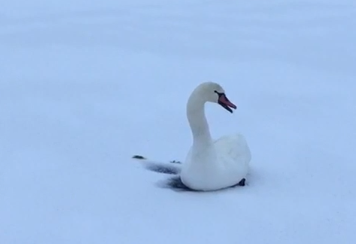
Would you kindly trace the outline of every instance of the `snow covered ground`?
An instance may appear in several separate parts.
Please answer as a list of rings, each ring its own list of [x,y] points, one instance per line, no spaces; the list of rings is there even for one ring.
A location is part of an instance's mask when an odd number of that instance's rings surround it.
[[[156,243],[283,244],[296,243],[351,244],[356,242],[356,158],[355,154],[356,136],[356,82],[356,2],[343,0],[289,0],[253,1],[171,0],[89,1],[79,0],[47,1],[12,0],[0,4],[0,244],[67,244]],[[191,143],[191,136],[185,115],[186,100],[195,86],[209,79],[223,84],[229,98],[239,106],[233,115],[215,105],[207,105],[207,114],[214,137],[238,131],[245,135],[252,152],[252,171],[246,187],[211,193],[174,192],[156,185],[168,176],[146,171],[130,157],[139,154],[165,162],[171,160],[184,160]]]

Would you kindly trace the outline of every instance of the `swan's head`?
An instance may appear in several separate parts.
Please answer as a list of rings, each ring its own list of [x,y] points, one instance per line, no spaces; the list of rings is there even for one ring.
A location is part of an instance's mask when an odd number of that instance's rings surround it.
[[[203,99],[209,102],[216,103],[220,105],[227,110],[232,113],[234,111],[231,109],[236,109],[236,105],[229,101],[222,86],[217,83],[213,82],[205,82],[198,86],[199,94]]]

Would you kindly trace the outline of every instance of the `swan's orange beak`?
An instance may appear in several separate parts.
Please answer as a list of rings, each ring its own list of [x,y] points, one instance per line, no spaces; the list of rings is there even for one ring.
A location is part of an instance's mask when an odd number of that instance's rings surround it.
[[[234,111],[230,108],[236,109],[237,108],[236,105],[229,101],[229,100],[223,92],[222,94],[220,94],[218,101],[219,104],[227,110],[232,113]]]

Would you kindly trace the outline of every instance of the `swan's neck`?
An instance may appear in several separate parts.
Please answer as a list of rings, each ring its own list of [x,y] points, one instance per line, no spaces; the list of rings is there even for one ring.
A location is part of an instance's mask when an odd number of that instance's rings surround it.
[[[205,148],[212,145],[212,139],[210,133],[209,127],[206,119],[204,106],[206,101],[205,101],[198,96],[198,94],[193,93],[190,97],[187,104],[187,116],[190,126],[193,137],[193,148]]]

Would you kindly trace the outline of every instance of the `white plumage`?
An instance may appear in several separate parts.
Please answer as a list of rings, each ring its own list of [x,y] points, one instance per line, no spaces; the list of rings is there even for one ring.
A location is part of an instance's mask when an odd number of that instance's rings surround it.
[[[237,107],[227,99],[224,89],[219,84],[212,82],[206,82],[201,84],[194,90],[189,98],[187,105],[187,116],[191,129],[193,137],[193,143],[191,148],[182,167],[180,175],[182,182],[188,187],[194,190],[208,191],[226,188],[237,184],[246,177],[249,169],[249,163],[251,159],[251,152],[243,135],[235,134],[228,136],[224,136],[215,141],[211,137],[208,124],[205,115],[205,110],[204,106],[206,102],[218,103],[232,113],[232,109]]]

